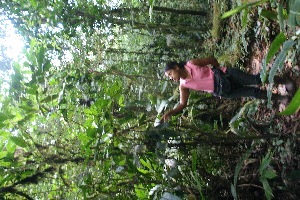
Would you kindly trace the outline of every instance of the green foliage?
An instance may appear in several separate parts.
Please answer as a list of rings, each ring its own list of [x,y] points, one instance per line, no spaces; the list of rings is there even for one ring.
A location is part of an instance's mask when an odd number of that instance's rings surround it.
[[[272,85],[273,87],[274,79],[275,75],[280,71],[281,72],[284,65],[284,62],[288,53],[297,42],[294,37],[293,39],[287,40],[288,39],[286,35],[283,31],[285,31],[284,22],[286,18],[284,6],[282,1],[277,3],[277,14],[273,12],[264,9],[260,12],[261,16],[274,20],[276,15],[278,20],[280,28],[282,32],[277,35],[275,39],[272,43],[265,59],[263,62],[260,76],[263,83],[266,81],[268,75],[268,80],[269,86],[267,95],[268,97],[268,106],[271,107]],[[245,15],[248,15],[248,8],[251,6],[258,6],[268,1],[256,1],[258,2],[253,2],[239,6],[230,11],[224,13],[222,17],[223,19],[233,15],[245,9],[243,20],[242,18],[242,27],[244,28],[247,21]],[[299,0],[289,2],[291,6],[289,12],[288,10],[289,16],[289,25],[294,27],[297,23],[297,16],[300,16],[293,9],[296,7],[300,6]],[[267,66],[268,64],[281,47],[282,45],[282,50],[277,56],[274,61],[274,63],[269,73],[267,71]],[[243,43],[246,42],[242,39]]]
[[[278,55],[275,60],[273,65],[269,73],[269,83],[273,83],[275,74],[276,74],[277,70],[282,71],[283,65],[283,61],[284,63],[288,50],[289,50],[294,46],[296,42],[291,40],[284,42],[283,45],[282,50]]]
[[[192,104],[179,120],[173,119],[170,123],[154,128],[153,122],[159,112],[163,112],[167,105],[172,108],[177,102],[178,94],[177,87],[163,79],[163,63],[170,60],[185,60],[205,54],[224,54],[219,58],[234,65],[238,59],[244,58],[249,42],[246,33],[249,27],[246,23],[252,8],[255,4],[247,4],[237,11],[244,11],[242,18],[236,17],[236,24],[241,24],[242,34],[234,28],[224,30],[220,21],[220,14],[228,7],[227,2],[215,1],[216,4],[221,2],[220,7],[214,7],[216,15],[214,25],[217,31],[211,35],[216,38],[209,41],[210,16],[199,15],[199,11],[206,13],[208,9],[208,1],[122,1],[113,5],[107,1],[49,1],[1,1],[0,5],[5,15],[9,16],[26,40],[23,59],[14,64],[10,82],[0,81],[4,92],[0,97],[0,166],[0,190],[7,188],[11,191],[0,195],[8,199],[32,198],[37,199],[143,199],[177,198],[186,199],[192,197],[206,199],[220,199],[223,194],[229,198],[229,191],[215,191],[231,182],[229,178],[234,178],[232,194],[237,198],[237,181],[243,165],[239,163],[233,177],[231,171],[236,164],[235,159],[241,156],[248,144],[244,141],[252,139],[247,132],[247,118],[257,111],[257,103],[247,103],[231,122],[229,127],[239,135],[226,134],[227,124],[233,111],[218,113],[230,107],[206,95],[200,94],[190,99]],[[263,176],[267,180],[274,179],[274,172],[266,168]],[[204,52],[208,48],[203,42],[204,38],[214,47],[212,51]],[[233,37],[223,38],[224,31],[228,31]],[[262,179],[263,186],[269,190],[266,181]]]
[[[204,197],[203,191],[205,187],[205,182],[204,182],[196,171],[191,171],[190,173],[192,174],[190,174],[192,181],[193,186],[192,184],[192,186],[197,189],[200,194],[201,198],[201,200],[205,200],[205,195]]]
[[[268,179],[272,179],[276,177],[277,176],[275,171],[273,169],[269,169],[270,163],[272,159],[273,153],[269,152],[268,152],[264,158],[262,159],[261,164],[259,168],[260,178],[259,177],[260,182],[262,182],[264,190],[265,190],[265,194],[268,200],[274,197],[272,190],[269,184]]]
[[[278,51],[283,43],[286,41],[286,37],[284,33],[282,32],[279,34],[278,34],[272,43],[269,50],[267,55],[266,58],[266,63],[267,65],[270,61]]]
[[[192,151],[192,171],[196,171],[197,161],[197,151]]]
[[[300,106],[300,89],[298,89],[292,100],[288,106],[285,110],[279,113],[279,115],[291,115],[295,113],[296,113]]]
[[[274,82],[274,78],[278,70],[281,72],[284,65],[284,62],[286,58],[286,56],[288,52],[296,43],[296,42],[292,40],[288,40],[283,43],[283,46],[281,51],[276,58],[272,67],[269,73],[268,80],[270,86],[272,86]],[[268,91],[268,103],[270,106],[271,102],[272,91],[271,87],[270,87]]]
[[[149,191],[146,189],[144,189],[142,184],[138,185],[135,185],[135,192],[136,196],[140,199],[148,199],[149,197]]]
[[[261,1],[252,2],[245,4],[244,4],[233,9],[229,11],[224,13],[221,18],[224,19],[229,17],[237,13],[242,11],[243,10],[248,9],[248,7],[255,6],[262,4],[268,1],[269,0],[259,0]]]
[[[293,27],[298,25],[299,27],[300,23],[300,17],[299,13],[300,5],[300,1],[298,0],[291,0],[290,2],[289,0],[290,8],[290,12],[288,20],[288,24]]]
[[[231,119],[229,123],[230,131],[236,134],[243,134],[246,132],[245,129],[246,127],[244,122],[248,115],[249,116],[250,116],[257,111],[258,102],[256,101],[250,101],[246,103],[235,116]]]
[[[247,53],[248,46],[248,42],[247,40],[248,36],[246,36],[247,32],[247,26],[246,22],[251,19],[247,16],[247,12],[244,12],[242,17],[237,16],[233,16],[231,19],[235,27],[236,26],[240,25],[245,28],[237,33],[233,28],[226,29],[231,23],[227,24],[226,20],[222,20],[220,15],[228,9],[228,3],[224,1],[214,1],[213,8],[213,22],[212,29],[209,34],[203,36],[206,38],[206,39],[203,45],[206,51],[205,56],[211,56],[212,52],[218,60],[221,65],[230,66],[237,66]],[[227,34],[229,37],[226,36],[226,40],[222,39],[225,29]],[[237,40],[234,38],[240,38],[243,40],[237,39]],[[248,9],[244,10],[248,12]],[[233,4],[235,5],[235,1]],[[239,21],[242,20],[242,22]]]
[[[261,16],[265,18],[271,20],[275,20],[273,21],[277,20],[277,13],[273,11],[271,11],[267,9],[262,9],[260,13],[260,17]]]
[[[278,15],[278,19],[280,27],[280,30],[283,31],[285,30],[284,25],[284,13],[283,2],[280,1],[278,5],[278,10],[277,8]]]
[[[242,157],[239,161],[235,168],[234,175],[233,185],[232,183],[231,186],[231,191],[232,195],[234,198],[236,200],[238,199],[237,192],[236,187],[237,189],[237,183],[239,175],[240,172],[242,168],[245,161],[246,160],[247,160],[256,144],[257,143],[253,143],[252,145]]]
[[[11,136],[9,140],[16,144],[18,146],[25,148],[27,147],[27,143],[26,142],[23,138],[14,136]]]

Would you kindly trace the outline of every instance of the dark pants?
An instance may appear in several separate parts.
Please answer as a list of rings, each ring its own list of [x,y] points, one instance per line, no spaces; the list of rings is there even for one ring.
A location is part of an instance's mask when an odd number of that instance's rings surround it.
[[[235,68],[228,68],[225,75],[221,70],[217,69],[213,69],[215,76],[215,90],[214,95],[219,96],[226,98],[252,97],[256,98],[259,97],[261,91],[258,87],[252,86],[255,85],[260,85],[261,83],[260,76],[259,74],[255,75],[249,74]]]

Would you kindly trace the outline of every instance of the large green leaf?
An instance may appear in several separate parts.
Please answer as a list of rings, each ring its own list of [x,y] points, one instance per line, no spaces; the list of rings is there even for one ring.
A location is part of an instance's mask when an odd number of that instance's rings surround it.
[[[7,155],[7,151],[0,151],[0,160],[6,157]]]
[[[231,191],[232,195],[234,198],[234,200],[237,200],[238,199],[237,195],[236,188],[232,183],[231,185]]]
[[[278,34],[272,43],[269,50],[267,55],[266,58],[266,64],[270,63],[269,62],[280,48],[282,44],[286,41],[286,37],[284,33],[282,32]]]
[[[3,113],[0,113],[0,122],[3,122],[8,119],[7,115]]]
[[[265,193],[267,200],[269,200],[273,197],[273,193],[268,181],[267,180],[266,178],[261,177],[260,180],[262,182]]]
[[[271,161],[273,154],[272,152],[268,152],[264,158],[262,160],[261,164],[259,168],[259,171],[262,175],[264,171],[267,167],[268,167]]]
[[[300,107],[300,88],[299,88],[294,96],[292,100],[285,110],[278,114],[283,115],[291,115],[295,113]]]
[[[27,143],[26,142],[23,138],[15,136],[12,136],[11,135],[10,140],[18,146],[23,147],[23,148],[27,147]]]
[[[276,58],[272,67],[269,73],[268,82],[269,80],[269,87],[267,95],[268,95],[268,104],[269,108],[271,104],[272,88],[274,82],[274,78],[278,70],[282,71],[282,70],[284,66],[284,61],[285,61],[288,50],[294,46],[296,42],[291,40],[287,40],[289,41],[284,42],[282,50]]]
[[[235,168],[234,175],[234,180],[232,185],[231,183],[231,191],[234,198],[235,199],[237,199],[237,194],[236,189],[238,177],[244,163],[244,162],[249,156],[252,150],[252,148],[250,148],[243,156],[239,161]]]
[[[141,158],[140,161],[142,165],[146,167],[150,170],[152,170],[152,167],[150,161],[147,159],[145,160]]]
[[[230,120],[229,125],[230,129],[233,133],[238,134],[239,132],[238,128],[240,125],[240,124],[243,120],[243,118],[242,118],[245,114],[246,113],[250,110],[252,109],[252,107],[256,105],[255,102],[256,101],[250,101],[246,103],[234,117]]]
[[[285,31],[284,24],[284,16],[283,12],[284,10],[282,1],[281,3],[280,1],[277,8],[278,14],[278,19],[280,27],[281,32],[282,31]]]
[[[37,1],[35,0],[30,0],[31,5],[35,8],[37,8]]]
[[[24,118],[23,118],[17,122],[19,126],[21,126],[30,121],[32,118],[33,117],[35,116],[36,110],[31,110],[33,111],[27,112],[27,113]]]
[[[262,66],[260,74],[260,78],[262,83],[266,83],[265,82],[267,78],[267,67],[266,60],[265,58],[262,62]]]
[[[238,177],[244,163],[244,162],[249,156],[252,150],[252,148],[250,148],[243,156],[238,163],[235,168],[234,177],[234,186],[236,186]]]
[[[229,17],[251,6],[253,6],[258,5],[263,3],[267,1],[268,0],[263,0],[259,1],[249,3],[245,4],[244,4],[233,9],[229,11],[224,13],[221,18],[224,19]]]
[[[141,168],[137,168],[137,170],[143,174],[148,174],[149,172],[149,171]]]
[[[149,191],[145,188],[144,188],[142,184],[138,184],[140,185],[134,185],[135,191],[135,193],[139,200],[140,199],[148,199],[148,197]]]
[[[30,86],[26,88],[26,92],[27,94],[36,95],[37,93],[38,86],[36,84],[30,83],[31,84],[27,84]]]
[[[6,148],[7,152],[13,154],[14,153],[16,148],[16,144],[11,140],[9,139],[6,145]]]
[[[265,18],[271,20],[277,20],[277,16],[276,12],[271,11],[266,9],[262,9],[261,14],[260,12],[260,16],[264,17]]]
[[[291,3],[291,7],[289,16],[288,23],[290,26],[295,26],[300,25],[300,0],[293,0],[295,1],[290,1]]]
[[[6,140],[10,137],[11,134],[8,132],[7,132],[0,130],[0,144],[4,144]]]
[[[23,101],[22,105],[19,106],[19,108],[20,108],[27,112],[27,114],[29,114],[33,112],[36,112],[36,108],[35,110],[34,106],[30,105],[30,103],[24,102]]]

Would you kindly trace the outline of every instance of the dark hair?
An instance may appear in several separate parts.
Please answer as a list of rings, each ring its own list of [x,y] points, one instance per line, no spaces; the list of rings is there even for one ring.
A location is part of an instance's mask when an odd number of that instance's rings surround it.
[[[186,64],[186,62],[185,61],[181,61],[178,63],[175,61],[171,61],[173,62],[168,62],[165,67],[164,71],[166,72],[167,71],[175,68],[175,66],[177,66],[181,69],[183,69]]]

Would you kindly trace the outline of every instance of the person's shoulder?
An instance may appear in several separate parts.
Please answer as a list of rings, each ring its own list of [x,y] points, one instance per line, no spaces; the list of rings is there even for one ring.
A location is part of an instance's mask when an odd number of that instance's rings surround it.
[[[189,63],[191,65],[198,65],[198,61],[203,59],[198,58],[195,58],[190,60],[186,63]]]
[[[193,61],[188,61],[185,66],[186,66],[187,70],[192,71],[197,70],[201,67],[195,63],[191,62]]]
[[[192,60],[188,60],[186,63],[186,65],[194,64]]]
[[[192,60],[190,60],[186,62],[186,66],[190,68],[192,68],[196,66],[195,62],[194,64]]]
[[[189,89],[185,87],[185,80],[181,81],[180,80],[179,89],[182,90],[187,90]]]

